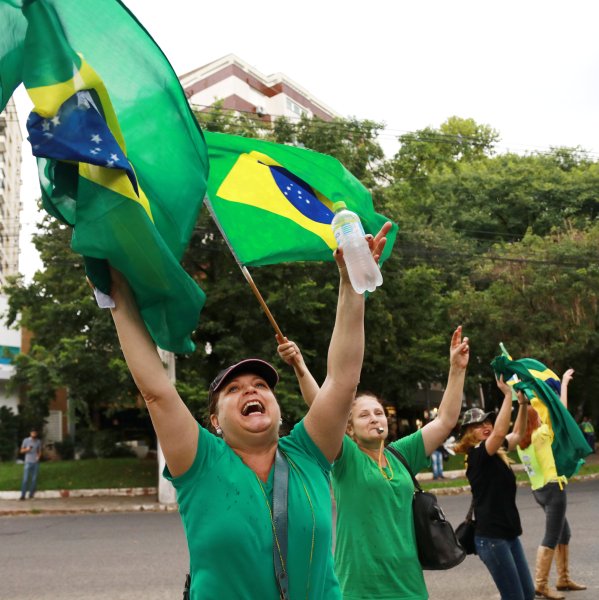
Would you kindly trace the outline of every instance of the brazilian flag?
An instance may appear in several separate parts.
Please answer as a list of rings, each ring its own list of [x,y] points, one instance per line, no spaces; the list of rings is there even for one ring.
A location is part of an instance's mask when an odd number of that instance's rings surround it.
[[[33,154],[37,157],[43,205],[46,211],[73,228],[71,249],[84,256],[89,279],[104,293],[110,293],[108,262],[125,275],[133,290],[143,318],[155,342],[164,349],[181,353],[192,352],[191,332],[196,328],[206,296],[180,265],[205,194],[208,166],[206,144],[174,71],[156,43],[123,4],[117,0],[0,0],[0,110],[4,107],[17,85],[23,82],[34,105],[27,124]]]
[[[553,371],[537,360],[530,358],[515,360],[504,354],[492,360],[491,365],[497,376],[503,375],[505,381],[516,375],[520,381],[514,384],[514,388],[523,390],[531,400],[531,404],[539,414],[541,421],[551,429],[554,435],[552,444],[552,448],[558,475],[570,477],[576,473],[584,462],[584,457],[592,452],[575,420],[562,403],[559,395],[561,387],[559,378]]]
[[[213,216],[241,264],[255,266],[297,261],[333,260],[332,252],[337,246],[330,226],[333,218],[332,206],[335,201],[344,201],[348,208],[360,216],[365,232],[375,234],[388,219],[375,212],[371,196],[367,189],[335,158],[306,149],[220,133],[205,132],[210,160],[210,173],[208,183],[208,204]],[[397,232],[397,224],[389,233],[381,263],[390,255]]]

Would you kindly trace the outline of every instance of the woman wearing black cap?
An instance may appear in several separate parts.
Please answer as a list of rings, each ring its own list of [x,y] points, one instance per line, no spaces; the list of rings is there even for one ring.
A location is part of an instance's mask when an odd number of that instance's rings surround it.
[[[466,453],[466,474],[471,486],[476,524],[475,535],[476,552],[491,574],[503,600],[532,600],[536,593],[519,537],[522,532],[519,514],[516,505],[516,481],[506,451],[514,450],[522,438],[526,430],[528,400],[522,392],[518,392],[519,409],[513,432],[508,435],[512,406],[512,390],[501,378],[496,383],[505,396],[494,423],[491,414],[476,408],[465,411],[462,421],[462,437],[454,449],[457,453]]]
[[[167,475],[174,483],[188,542],[191,566],[191,599],[207,598],[275,600],[279,598],[328,600],[342,597],[333,570],[331,551],[332,525],[329,485],[330,466],[340,449],[350,408],[361,371],[364,342],[364,298],[353,291],[340,253],[335,256],[339,267],[340,281],[337,314],[328,354],[326,380],[306,416],[287,437],[279,439],[280,408],[273,392],[279,376],[271,365],[258,359],[244,360],[221,371],[210,386],[210,420],[218,435],[213,435],[196,422],[168,378],[126,283],[115,272],[112,295],[116,305],[112,312],[122,348],[131,373],[146,402],[167,463]],[[369,243],[376,260],[382,251],[389,223]],[[280,483],[286,469],[289,484]]]

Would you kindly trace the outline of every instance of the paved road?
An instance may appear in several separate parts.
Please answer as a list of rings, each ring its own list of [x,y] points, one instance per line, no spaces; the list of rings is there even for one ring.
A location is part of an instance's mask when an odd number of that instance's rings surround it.
[[[179,515],[170,513],[127,513],[68,516],[46,516],[4,517],[0,519],[0,599],[5,600],[179,600],[187,561],[187,553]],[[588,591],[567,594],[574,600],[598,600],[599,592],[599,479],[569,485],[569,518],[574,534],[571,549],[574,576],[589,585]],[[463,564],[447,572],[425,572],[431,600],[457,599],[462,600],[499,599],[498,595],[487,572],[477,557],[468,557]],[[534,503],[529,488],[519,488],[518,502],[525,529],[523,541],[529,562],[533,566],[536,547],[541,537],[543,523],[542,510]],[[440,501],[449,519],[455,524],[462,520],[469,505],[469,496],[440,496]]]

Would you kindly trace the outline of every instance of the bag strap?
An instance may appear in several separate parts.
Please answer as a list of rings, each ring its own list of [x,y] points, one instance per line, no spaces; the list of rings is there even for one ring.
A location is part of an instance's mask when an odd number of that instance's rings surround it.
[[[289,589],[288,573],[286,567],[287,559],[288,537],[288,487],[289,465],[284,455],[277,446],[274,468],[273,491],[273,523],[274,527],[273,538],[273,557],[276,579],[282,600],[289,600]]]
[[[474,500],[472,496],[471,504],[466,516],[465,521],[469,522],[473,522]]]
[[[415,489],[421,492],[423,491],[420,485],[411,469],[403,455],[399,451],[390,445],[385,448],[388,450],[399,459],[410,475],[413,481]]]

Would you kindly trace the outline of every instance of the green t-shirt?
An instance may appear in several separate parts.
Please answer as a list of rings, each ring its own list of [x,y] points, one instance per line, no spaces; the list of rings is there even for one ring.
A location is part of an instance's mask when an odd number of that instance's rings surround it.
[[[337,509],[335,558],[335,568],[345,600],[386,599],[426,600],[428,596],[421,566],[418,559],[412,513],[413,482],[408,472],[398,459],[387,450],[385,456],[393,471],[393,478],[389,481],[383,477],[376,462],[358,448],[355,442],[346,435],[343,444],[342,454],[333,466],[333,487]],[[424,449],[421,430],[391,444],[403,455],[415,474],[429,463]],[[391,468],[386,468],[387,475],[391,475]]]
[[[188,543],[192,577],[191,600],[280,600],[273,567],[273,535],[269,510],[256,475],[225,442],[200,426],[198,450],[195,460],[187,472],[174,479],[165,468],[164,476],[173,482]],[[329,483],[331,465],[311,439],[301,420],[288,437],[280,438],[279,447],[290,458],[288,500],[288,565],[290,598],[294,600],[304,600],[308,595],[310,599],[333,600],[342,598],[334,572],[332,554],[332,512]],[[272,507],[273,468],[263,486]],[[314,555],[310,561],[314,517],[315,521]]]

